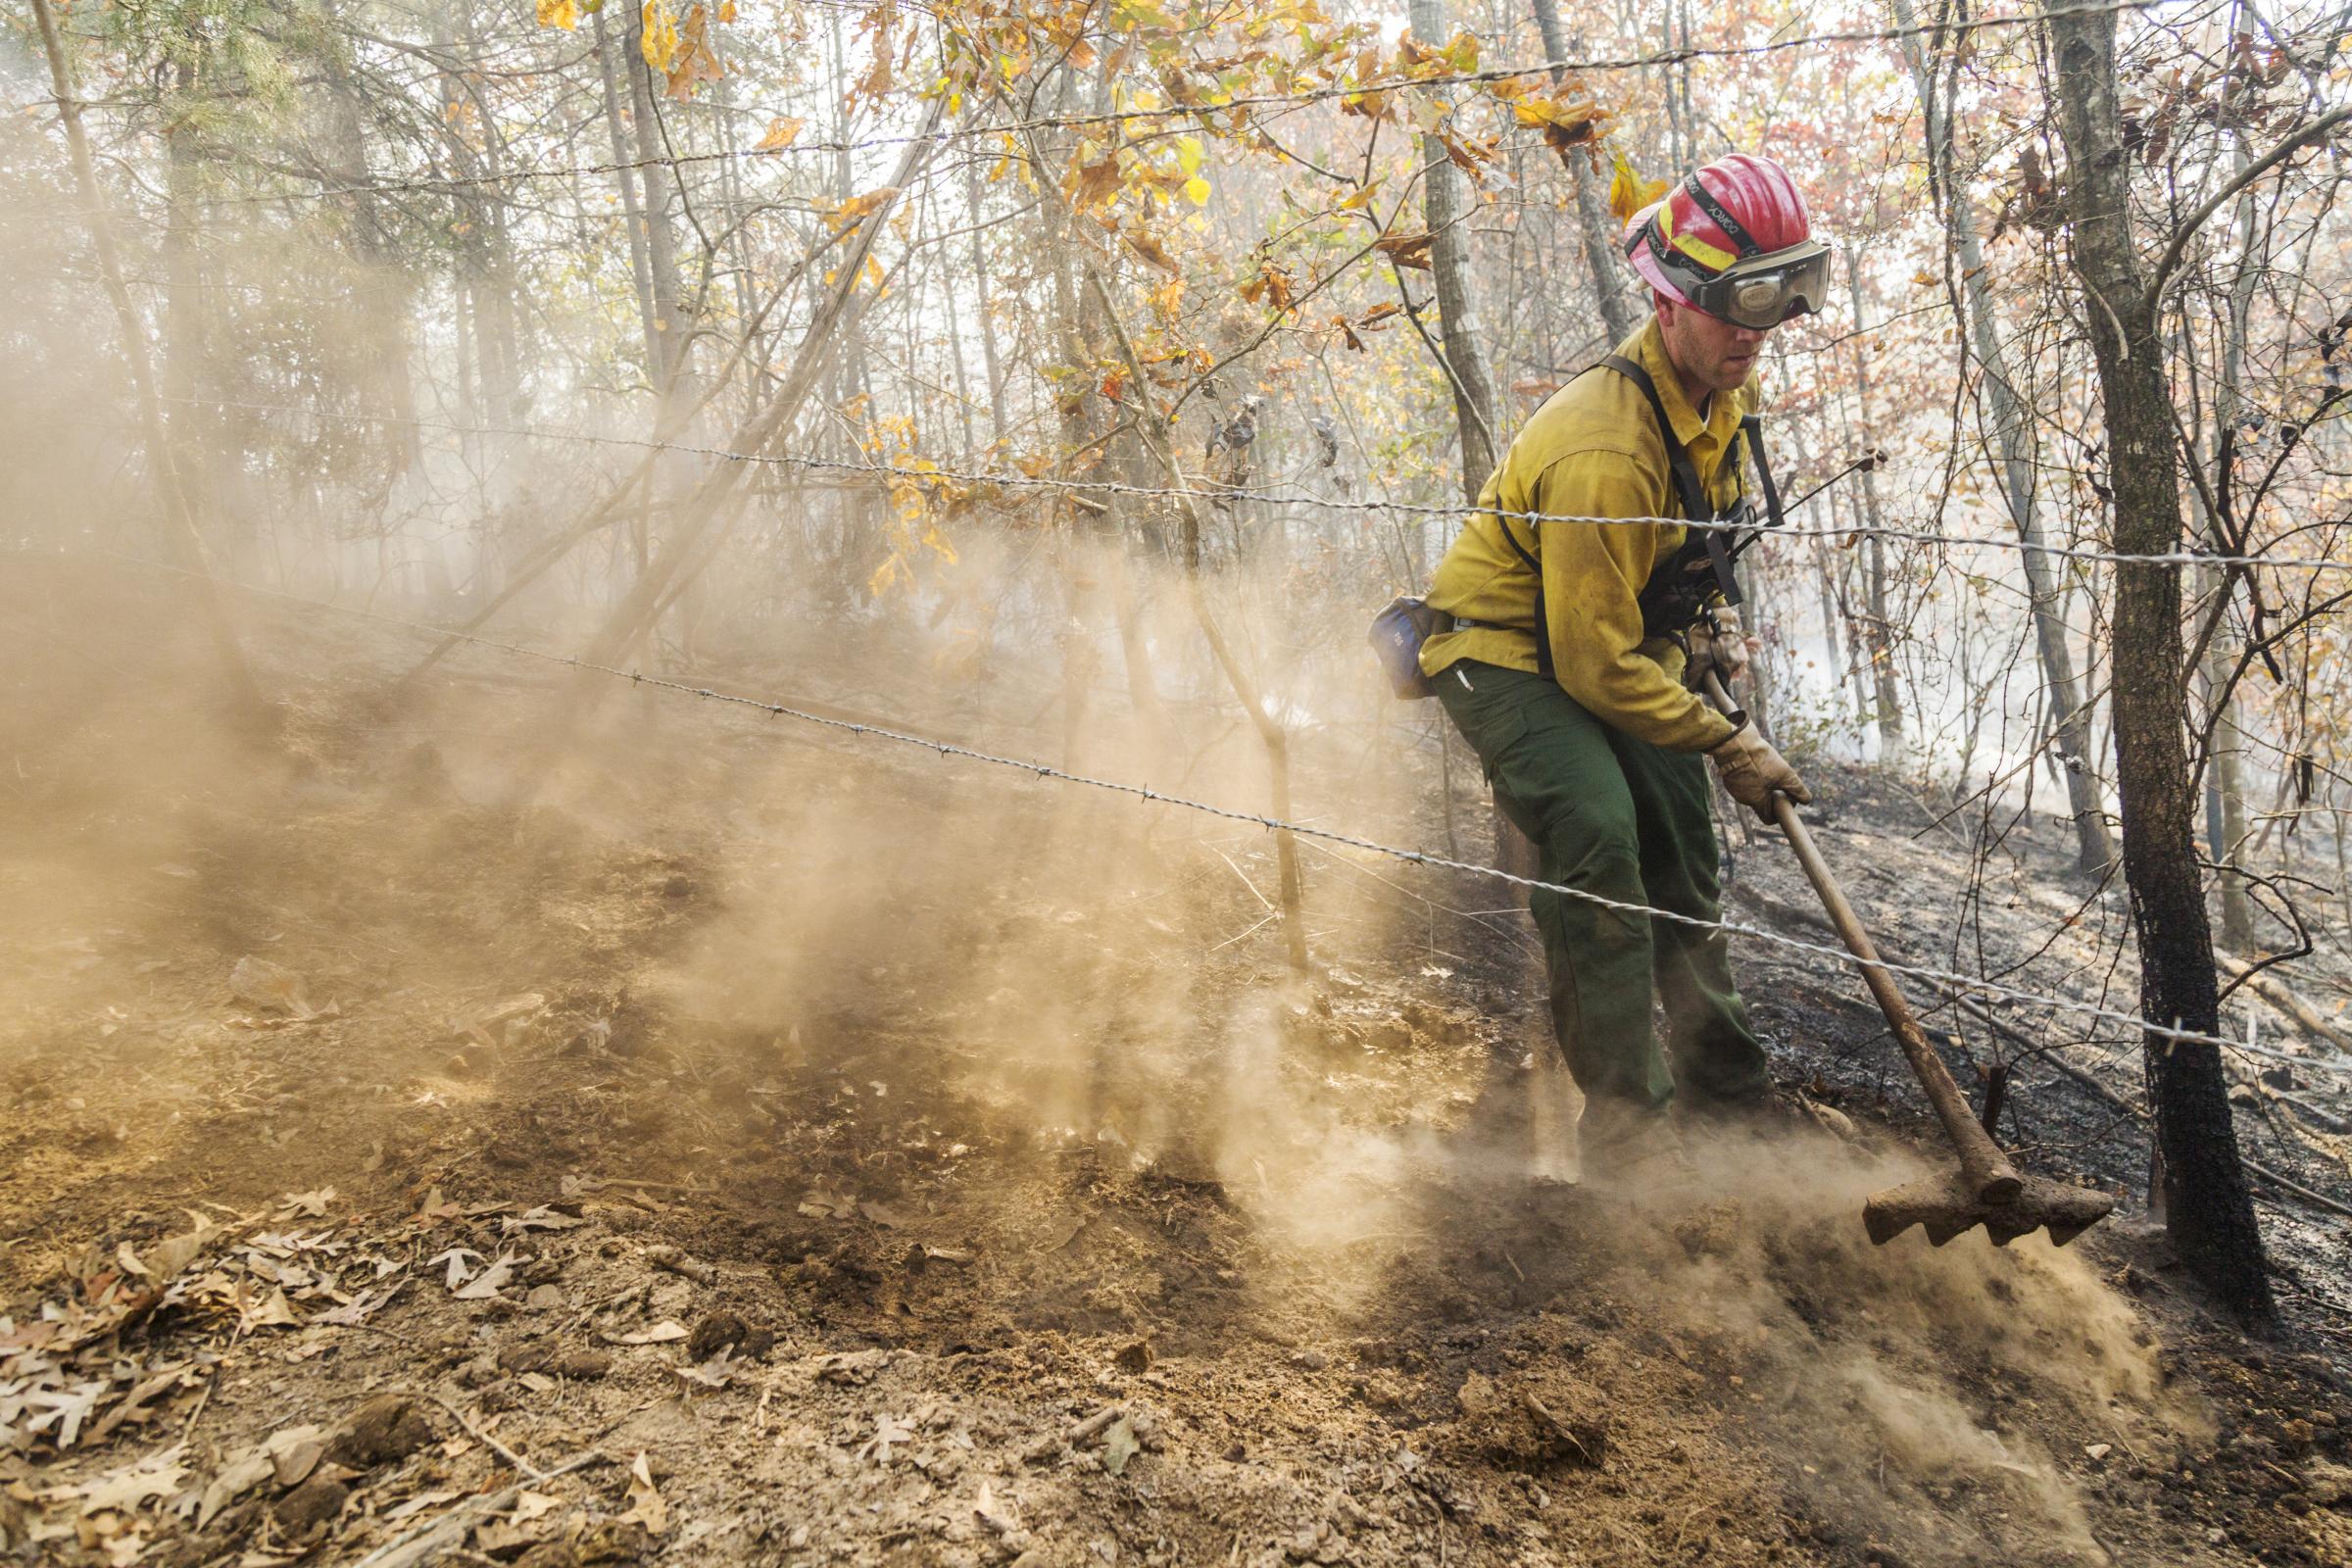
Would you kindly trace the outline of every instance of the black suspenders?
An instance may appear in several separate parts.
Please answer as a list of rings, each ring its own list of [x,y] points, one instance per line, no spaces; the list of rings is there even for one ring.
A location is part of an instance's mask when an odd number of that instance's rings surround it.
[[[1743,602],[1733,570],[1737,559],[1760,534],[1717,527],[1691,528],[1682,545],[1656,567],[1639,595],[1645,637],[1678,635],[1697,622],[1707,600],[1718,593],[1732,607]],[[1626,377],[1642,391],[1649,405],[1666,451],[1677,501],[1685,517],[1702,521],[1744,521],[1751,514],[1744,490],[1728,513],[1718,513],[1668,417],[1654,380],[1640,363],[1613,353],[1588,368],[1604,368]],[[1547,679],[1555,676],[1542,568],[1538,556],[1515,535],[1507,517],[1496,516],[1503,538],[1536,576],[1535,612],[1538,672]],[[1782,522],[1781,500],[1761,444],[1759,416],[1749,413],[1740,419],[1740,438],[1756,465],[1769,526]],[[1530,522],[1530,533],[1540,547],[1540,523]],[[1738,476],[1740,456],[1735,452],[1731,459]]]
[[[1498,514],[1496,519],[1503,538],[1531,569],[1535,580],[1534,611],[1538,672],[1544,679],[1555,678],[1555,665],[1549,636],[1543,569],[1540,561],[1515,537],[1508,518]],[[1540,522],[1530,521],[1531,533],[1540,545]]]

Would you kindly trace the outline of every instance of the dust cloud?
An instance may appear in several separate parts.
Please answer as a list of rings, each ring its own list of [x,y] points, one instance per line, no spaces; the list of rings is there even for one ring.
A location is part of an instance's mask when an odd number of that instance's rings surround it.
[[[235,598],[237,624],[280,706],[261,738],[231,722],[183,588],[86,560],[30,559],[9,577],[10,707],[0,738],[0,784],[9,794],[8,1071],[74,1053],[96,1084],[84,1129],[119,1153],[89,1168],[33,1159],[11,1187],[11,1221],[69,1223],[124,1163],[207,1172],[212,1194],[358,1178],[355,1162],[428,1145],[414,1116],[489,1115],[532,1062],[611,1049],[734,1087],[782,1124],[817,1114],[794,1096],[849,1102],[939,1145],[987,1147],[1010,1213],[1081,1152],[1096,1167],[1215,1191],[1250,1235],[1244,1316],[1316,1308],[1359,1329],[1427,1318],[1457,1263],[1528,1301],[1583,1301],[1613,1345],[1722,1371],[1708,1397],[1772,1442],[1815,1508],[1909,1530],[1948,1522],[1954,1497],[1987,1497],[2037,1522],[2061,1557],[2106,1560],[2049,1431],[2163,1452],[2199,1431],[2204,1418],[2164,1381],[2145,1330],[2083,1254],[2043,1244],[1867,1247],[1857,1219],[1863,1195],[1914,1173],[1910,1157],[1806,1138],[1710,1148],[1712,1200],[1662,1212],[1570,1187],[1573,1101],[1542,1038],[1469,1001],[1414,1001],[1466,962],[1429,941],[1429,896],[1307,856],[1311,976],[1283,964],[1273,846],[1263,830],[679,693],[576,687],[569,671],[466,650],[417,690],[390,692],[422,644],[396,629]],[[744,562],[713,587],[700,640],[714,686],[1254,810],[1268,798],[1264,751],[1219,692],[1175,582],[1129,576],[1166,727],[1138,722],[1107,592],[1125,566],[1071,549],[1042,590],[1034,556],[1010,546],[970,550],[927,590],[942,618],[753,616]],[[1279,696],[1298,735],[1299,814],[1414,843],[1422,775],[1384,726],[1391,715],[1341,627],[1301,627],[1284,604],[1218,585],[1232,623],[1306,643]],[[223,1004],[224,975],[247,954],[284,965],[345,1016],[290,1029]],[[665,1180],[723,1182],[734,1137],[718,1114],[661,1148]],[[594,618],[581,602],[520,608],[531,640],[561,648]],[[548,1150],[584,1168],[603,1156],[560,1107],[531,1113]],[[476,1039],[466,1025],[518,993],[542,999],[522,1034]],[[1495,996],[1533,973],[1500,936],[1472,956]],[[229,1073],[264,1082],[262,1101],[214,1115]],[[55,1257],[38,1246],[10,1260],[20,1278]],[[93,1037],[85,1024],[112,1007],[128,1027]]]

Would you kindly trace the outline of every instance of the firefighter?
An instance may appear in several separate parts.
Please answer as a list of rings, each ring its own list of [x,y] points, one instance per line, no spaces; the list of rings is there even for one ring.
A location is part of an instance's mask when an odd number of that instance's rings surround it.
[[[1555,392],[1519,430],[1435,575],[1428,604],[1452,623],[1422,646],[1421,668],[1482,763],[1499,808],[1540,850],[1542,879],[1593,897],[1536,892],[1529,903],[1544,943],[1553,1027],[1586,1102],[1579,1142],[1587,1179],[1640,1184],[1663,1166],[1689,1169],[1671,1108],[1693,1114],[1757,1112],[1773,1102],[1772,1072],[1730,971],[1724,934],[1598,903],[1654,907],[1708,922],[1720,919],[1718,860],[1703,756],[1740,805],[1768,814],[1773,792],[1810,801],[1800,777],[1744,716],[1718,713],[1688,683],[1701,664],[1738,676],[1752,648],[1737,621],[1723,533],[1660,519],[1728,517],[1743,494],[1741,419],[1756,404],[1754,369],[1765,341],[1788,318],[1821,309],[1830,252],[1811,237],[1807,206],[1788,172],[1771,159],[1736,154],[1697,170],[1627,224],[1624,250],[1653,297],[1653,317],[1610,356]],[[1664,1042],[1652,1024],[1652,990],[1663,1006]]]

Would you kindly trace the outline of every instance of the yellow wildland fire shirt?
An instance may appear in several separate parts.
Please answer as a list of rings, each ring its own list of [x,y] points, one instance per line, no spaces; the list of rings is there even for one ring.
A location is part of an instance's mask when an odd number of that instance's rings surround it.
[[[1604,368],[1590,370],[1550,396],[1519,431],[1479,497],[1479,507],[1437,568],[1427,602],[1438,611],[1494,624],[1432,636],[1421,651],[1422,670],[1433,678],[1464,659],[1536,673],[1535,574],[1502,535],[1498,512],[1613,517],[1674,516],[1680,514],[1665,447],[1647,399],[1632,379]],[[1736,727],[1682,685],[1684,652],[1671,638],[1644,638],[1638,598],[1654,569],[1679,548],[1689,530],[1681,524],[1544,522],[1539,549],[1524,518],[1506,524],[1542,564],[1555,676],[1568,695],[1607,724],[1668,750],[1705,751],[1728,739]],[[1737,464],[1725,461],[1742,415],[1756,404],[1756,384],[1714,398],[1704,419],[1692,409],[1666,355],[1655,318],[1615,351],[1649,370],[1674,431],[1719,507],[1738,496]]]

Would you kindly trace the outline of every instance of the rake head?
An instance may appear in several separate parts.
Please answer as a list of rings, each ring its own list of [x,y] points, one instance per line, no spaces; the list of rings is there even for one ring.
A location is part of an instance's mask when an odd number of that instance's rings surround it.
[[[1998,1247],[2032,1231],[2046,1227],[2054,1245],[2064,1246],[2111,1212],[2115,1200],[2110,1194],[2036,1177],[2017,1177],[2015,1192],[2004,1195],[2005,1181],[1989,1193],[1958,1169],[1923,1177],[1873,1195],[1865,1201],[1864,1222],[1872,1243],[1883,1246],[1917,1223],[1924,1228],[1931,1244],[1938,1248],[1981,1224]]]

